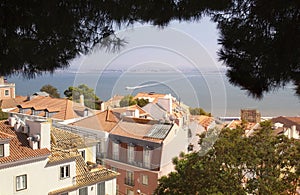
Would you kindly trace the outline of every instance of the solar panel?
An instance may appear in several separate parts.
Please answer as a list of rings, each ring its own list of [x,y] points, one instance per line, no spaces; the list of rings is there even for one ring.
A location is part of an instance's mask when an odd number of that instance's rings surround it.
[[[172,125],[160,124],[154,124],[148,132],[145,137],[161,139],[164,139],[168,133]]]

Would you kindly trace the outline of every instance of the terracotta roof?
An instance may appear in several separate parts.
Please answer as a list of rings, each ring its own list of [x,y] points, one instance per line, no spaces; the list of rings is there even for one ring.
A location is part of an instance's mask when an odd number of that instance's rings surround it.
[[[166,96],[166,94],[161,94],[155,93],[149,92],[151,93],[143,92],[139,92],[141,93],[137,93],[135,97],[134,98],[134,99],[141,98],[154,98],[153,102],[156,103],[158,98],[162,98]]]
[[[16,98],[4,99],[3,98],[0,102],[0,107],[3,109],[13,108],[18,107],[16,106],[26,101],[27,99],[27,97],[25,96],[16,96]]]
[[[76,155],[75,157],[76,165],[76,175],[75,180],[76,184],[67,187],[52,191],[53,192],[47,193],[50,195],[58,195],[64,192],[67,192],[76,190],[83,187],[88,186],[102,182],[108,180],[116,178],[119,174],[119,173],[113,171],[105,168],[103,167],[104,166],[92,164],[93,168],[91,169],[89,168],[80,155]]]
[[[127,107],[115,108],[111,110],[115,113],[117,113],[121,114],[129,110],[137,110],[135,109],[139,110],[139,114],[141,115],[145,115],[145,114],[147,115],[148,113],[143,109],[139,106],[137,105],[132,105]]]
[[[153,124],[145,124],[130,122],[125,121],[121,121],[121,122],[117,124],[115,128],[110,132],[111,134],[126,137],[137,139],[145,140],[158,143],[161,143],[163,139],[161,138],[156,138],[149,136],[150,131],[153,129]]]
[[[47,110],[50,112],[57,112],[50,118],[65,120],[82,117],[83,115],[84,110],[87,109],[93,114],[94,112],[86,107],[80,105],[80,104],[64,98],[56,98],[40,96],[37,96],[31,100],[18,105],[18,107],[22,108],[26,108],[30,109],[33,108],[36,110]],[[16,112],[18,114],[19,110],[18,108],[11,111],[12,112]],[[23,114],[31,114],[30,110]]]
[[[214,118],[212,117],[207,116],[203,115],[194,115],[196,116],[192,116],[191,119],[192,120],[196,121],[207,130],[209,130],[206,128],[208,128],[210,124],[214,121]]]
[[[46,148],[38,149],[32,149],[29,145],[29,143],[27,139],[27,135],[20,132],[17,132],[12,129],[7,123],[6,125],[6,121],[0,121],[0,131],[3,137],[4,134],[8,139],[8,137],[12,139],[9,142],[10,148],[10,152],[9,156],[0,158],[0,164],[15,162],[22,160],[29,159],[37,157],[43,157],[48,156],[50,155],[50,151]]]
[[[228,128],[233,129],[237,128],[238,126],[242,126],[242,121],[240,120],[235,120],[233,121],[227,125]],[[258,123],[247,122],[246,125],[245,130],[250,130],[254,128]]]
[[[125,97],[121,95],[116,95],[114,96],[107,101],[108,102],[119,101]]]
[[[110,110],[108,110],[101,112],[96,114],[96,115],[85,118],[71,124],[70,125],[83,127],[96,130],[100,130],[104,131],[109,132],[114,128],[119,120],[117,116]]]
[[[88,166],[76,148],[84,146],[84,139],[76,134],[55,128],[51,129],[52,139],[51,148],[52,153],[49,159],[48,163],[70,160],[75,160],[76,165],[76,169],[75,184],[67,187],[55,190],[48,194],[53,195],[59,194],[65,192],[76,190],[82,187],[92,185],[106,180],[115,178],[119,174],[113,171],[107,169],[102,166],[90,162],[91,166]]]
[[[300,117],[285,117],[281,116],[279,117],[273,118],[270,120],[274,123],[278,123],[277,122],[284,124],[285,127],[290,127],[294,125],[295,125],[297,130],[300,131]]]
[[[66,150],[69,149],[78,148],[82,148],[86,147],[85,140],[80,136],[76,134],[63,130],[56,128],[52,128],[51,131],[52,143],[51,143],[53,147],[54,147]]]

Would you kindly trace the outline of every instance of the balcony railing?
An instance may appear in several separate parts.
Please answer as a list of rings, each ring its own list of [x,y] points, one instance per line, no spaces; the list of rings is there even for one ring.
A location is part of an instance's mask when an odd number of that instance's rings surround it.
[[[133,161],[132,162],[128,161],[117,160],[108,156],[107,155],[107,159],[114,160],[114,161],[123,163],[131,165],[142,168],[152,170],[159,170],[160,166],[160,164],[155,164],[143,162]]]
[[[131,178],[125,178],[125,182],[124,183],[129,186],[134,186],[134,180]]]

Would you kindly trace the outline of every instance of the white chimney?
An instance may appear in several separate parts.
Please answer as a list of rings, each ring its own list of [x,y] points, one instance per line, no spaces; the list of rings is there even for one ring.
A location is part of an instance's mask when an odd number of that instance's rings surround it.
[[[80,97],[80,103],[83,107],[84,105],[84,95],[81,94]]]
[[[9,124],[11,127],[15,127],[14,126],[16,123],[16,118],[14,117],[9,117],[8,121],[9,119]]]
[[[41,143],[39,144],[40,148],[48,148],[50,151],[51,145],[50,141],[51,141],[50,131],[51,127],[51,123],[49,121],[43,120],[42,119],[40,120],[31,121],[33,120],[27,120],[26,122],[29,127],[30,130],[29,137],[33,137],[31,138],[33,142]],[[36,146],[35,144],[37,143],[32,143],[33,145],[31,146],[35,147]]]
[[[297,134],[296,127],[294,124],[292,127],[291,125],[291,132],[292,136],[290,137],[297,139],[298,139],[299,134],[298,136]]]
[[[134,113],[134,117],[139,118],[139,110],[137,109],[135,109]]]

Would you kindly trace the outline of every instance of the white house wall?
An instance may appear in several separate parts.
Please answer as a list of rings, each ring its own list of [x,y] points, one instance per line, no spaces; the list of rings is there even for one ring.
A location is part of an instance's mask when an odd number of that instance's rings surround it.
[[[161,167],[159,175],[159,177],[165,175],[174,170],[174,166],[172,163],[172,159],[179,156],[180,152],[187,152],[188,143],[187,132],[187,128],[185,129],[180,128],[176,125],[173,125],[172,129],[171,130],[168,135],[163,142],[162,154],[161,163]]]
[[[68,163],[61,164],[53,166],[47,166],[47,160],[43,160],[45,161],[41,161],[27,164],[23,164],[22,166],[18,166],[6,168],[0,170],[0,195],[26,195],[47,194],[51,191],[72,185],[72,179],[75,175],[75,161]],[[16,176],[24,175],[25,173],[27,176],[27,189],[19,191],[16,191]],[[70,177],[65,179],[60,180],[60,166],[66,165],[70,163]]]

